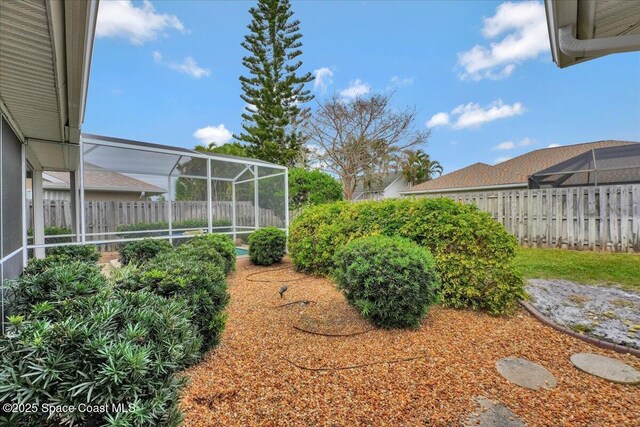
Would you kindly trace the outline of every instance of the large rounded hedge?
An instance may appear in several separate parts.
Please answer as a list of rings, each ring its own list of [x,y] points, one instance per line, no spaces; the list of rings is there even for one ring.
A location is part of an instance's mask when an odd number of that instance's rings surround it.
[[[449,199],[403,199],[354,203],[338,202],[305,209],[291,224],[289,236],[289,252],[296,269],[310,273],[326,275],[331,273],[335,268],[334,256],[337,250],[356,238],[378,234],[404,237],[430,250],[436,260],[436,266],[442,285],[441,295],[444,305],[459,308],[485,309],[494,314],[507,313],[513,309],[518,299],[524,297],[523,282],[512,265],[517,241],[497,222],[474,206],[457,203]]]
[[[257,265],[266,266],[281,262],[286,253],[286,232],[275,227],[266,227],[257,230],[249,235],[249,255],[252,262]]]
[[[397,237],[375,236],[357,239],[338,250],[334,258],[335,266],[334,276],[338,285],[343,291],[348,301],[358,309],[364,317],[370,319],[376,326],[388,328],[418,327],[429,306],[437,300],[438,282],[434,259],[429,251],[406,239]]]

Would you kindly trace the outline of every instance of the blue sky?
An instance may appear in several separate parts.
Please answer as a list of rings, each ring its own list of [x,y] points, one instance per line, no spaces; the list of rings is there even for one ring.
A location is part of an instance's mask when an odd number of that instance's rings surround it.
[[[394,103],[397,107],[415,106],[418,118],[416,125],[424,129],[429,122],[433,134],[425,150],[442,163],[446,172],[480,161],[491,163],[538,148],[607,139],[640,140],[640,53],[617,54],[563,69],[556,68],[550,57],[542,2],[510,3],[487,1],[293,1],[292,7],[303,28],[303,69],[319,74],[314,91],[318,100],[336,94],[342,97],[395,90]],[[240,60],[245,53],[240,45],[250,19],[248,9],[255,2],[235,1],[165,1],[101,1],[84,127],[85,132],[187,147],[215,138],[219,144],[230,140],[230,134],[241,129],[242,102],[238,76],[245,72]]]

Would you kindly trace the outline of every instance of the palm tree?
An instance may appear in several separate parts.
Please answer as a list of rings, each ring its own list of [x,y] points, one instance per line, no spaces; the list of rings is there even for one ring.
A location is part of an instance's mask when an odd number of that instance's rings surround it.
[[[402,173],[405,180],[410,186],[433,179],[437,173],[439,177],[443,171],[443,169],[439,161],[431,160],[428,154],[421,150],[405,150],[401,166]]]

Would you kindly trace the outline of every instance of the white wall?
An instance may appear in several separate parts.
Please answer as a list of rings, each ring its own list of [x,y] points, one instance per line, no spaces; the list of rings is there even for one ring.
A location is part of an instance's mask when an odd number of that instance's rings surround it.
[[[408,187],[402,178],[399,178],[388,187],[385,189],[383,198],[387,199],[388,198],[396,198],[401,197],[401,191],[407,191]]]

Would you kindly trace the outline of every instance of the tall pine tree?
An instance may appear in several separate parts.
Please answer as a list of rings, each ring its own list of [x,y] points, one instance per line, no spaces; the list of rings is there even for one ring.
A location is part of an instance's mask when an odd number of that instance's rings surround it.
[[[250,32],[241,44],[250,54],[243,58],[243,64],[248,70],[249,76],[240,76],[243,93],[241,97],[247,104],[242,115],[244,132],[234,138],[248,143],[248,151],[254,157],[292,167],[300,157],[304,141],[300,127],[301,121],[308,116],[310,109],[302,106],[314,98],[310,91],[305,89],[305,84],[312,81],[313,77],[310,72],[300,75],[296,73],[302,65],[300,22],[294,19],[289,0],[258,0],[257,6],[250,9],[252,20],[248,28]]]

